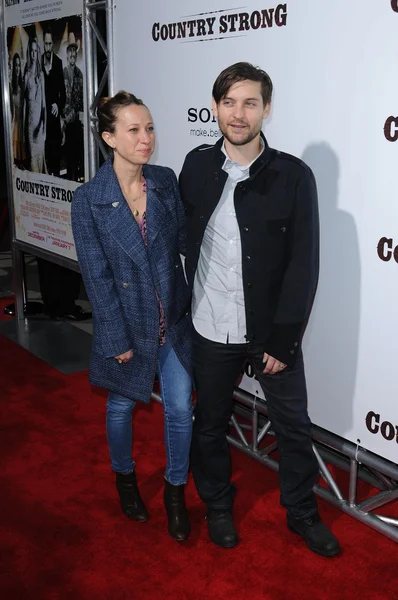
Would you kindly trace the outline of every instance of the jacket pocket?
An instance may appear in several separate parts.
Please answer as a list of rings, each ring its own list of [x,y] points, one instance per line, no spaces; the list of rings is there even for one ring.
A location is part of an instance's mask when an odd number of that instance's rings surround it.
[[[289,232],[291,223],[290,218],[284,218],[282,219],[275,219],[266,221],[266,225],[265,226],[266,232],[273,236],[282,236]]]

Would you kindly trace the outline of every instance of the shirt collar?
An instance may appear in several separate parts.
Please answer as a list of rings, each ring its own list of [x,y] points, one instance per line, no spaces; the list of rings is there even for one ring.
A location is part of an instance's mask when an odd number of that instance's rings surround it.
[[[259,157],[264,151],[265,145],[263,138],[260,136],[261,149],[259,153],[249,164],[245,165],[241,165],[230,158],[227,153],[225,146],[225,139],[222,145],[221,150],[225,156],[225,159],[221,169],[226,170],[234,166],[236,167],[244,173],[249,171],[252,165]]]

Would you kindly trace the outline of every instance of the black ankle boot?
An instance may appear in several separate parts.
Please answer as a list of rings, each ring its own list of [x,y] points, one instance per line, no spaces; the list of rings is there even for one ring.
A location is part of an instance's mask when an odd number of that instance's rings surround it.
[[[164,497],[164,502],[168,518],[168,531],[171,537],[172,537],[178,541],[182,541],[187,539],[190,533],[190,523],[185,504],[184,490],[185,486],[181,485],[175,486],[165,480]]]
[[[287,515],[287,524],[289,529],[295,533],[302,536],[310,550],[324,557],[333,557],[340,553],[340,549],[339,542],[329,529],[323,523],[318,513],[317,513],[306,519],[297,519],[288,514]]]
[[[148,520],[148,512],[142,499],[139,492],[137,482],[135,471],[133,473],[127,474],[116,473],[116,487],[119,494],[122,510],[127,517],[138,522],[143,522]]]

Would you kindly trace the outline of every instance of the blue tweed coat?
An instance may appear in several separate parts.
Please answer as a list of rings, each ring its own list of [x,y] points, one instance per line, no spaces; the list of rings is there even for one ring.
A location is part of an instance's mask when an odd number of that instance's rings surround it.
[[[123,195],[113,168],[112,159],[108,159],[91,181],[78,188],[72,202],[72,225],[79,263],[85,286],[92,306],[94,331],[90,373],[90,382],[135,400],[149,401],[156,371],[159,340],[159,314],[156,291],[161,299],[166,319],[166,334],[184,368],[191,374],[191,318],[189,310],[189,295],[180,254],[185,254],[185,217],[174,172],[169,168],[145,164],[143,171],[147,184],[147,230],[148,248],[145,247],[140,230]],[[132,360],[120,366],[114,357],[131,349],[134,354]]]

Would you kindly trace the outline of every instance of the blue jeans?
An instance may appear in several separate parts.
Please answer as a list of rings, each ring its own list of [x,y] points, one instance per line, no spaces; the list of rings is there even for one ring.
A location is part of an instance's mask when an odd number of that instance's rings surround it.
[[[181,364],[172,347],[171,343],[167,340],[165,344],[158,349],[157,371],[159,376],[161,396],[163,403],[165,427],[165,440],[167,461],[165,474],[165,478],[173,485],[185,484],[187,480],[192,429],[192,380]],[[126,474],[133,472],[135,467],[135,463],[132,458],[132,412],[136,402],[129,398],[110,392],[107,403],[106,428],[112,468],[115,472]]]

